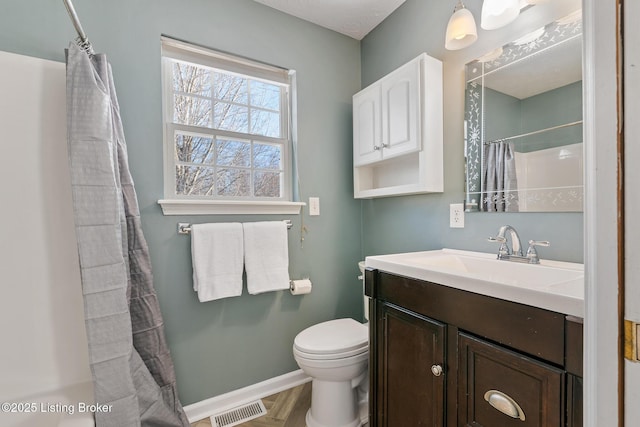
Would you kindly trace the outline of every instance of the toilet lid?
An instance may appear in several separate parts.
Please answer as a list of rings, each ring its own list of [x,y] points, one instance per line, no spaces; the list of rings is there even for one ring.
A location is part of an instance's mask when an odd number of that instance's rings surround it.
[[[351,352],[355,350],[365,350],[368,346],[368,327],[350,318],[327,321],[310,327],[304,330],[297,335],[294,341],[294,346],[299,350],[305,353],[318,355]]]

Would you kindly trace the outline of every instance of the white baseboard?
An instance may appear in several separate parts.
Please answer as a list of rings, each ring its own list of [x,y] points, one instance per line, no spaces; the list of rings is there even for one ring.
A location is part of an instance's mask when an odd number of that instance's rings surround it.
[[[292,372],[276,377],[233,391],[204,400],[184,407],[184,410],[190,423],[204,419],[214,414],[228,410],[299,385],[311,381],[311,377],[309,377],[301,370],[297,370]]]

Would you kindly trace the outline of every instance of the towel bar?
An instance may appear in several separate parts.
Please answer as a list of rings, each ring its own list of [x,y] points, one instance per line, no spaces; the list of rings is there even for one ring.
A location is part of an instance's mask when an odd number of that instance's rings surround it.
[[[178,223],[177,226],[177,230],[178,234],[190,234],[191,230],[191,224],[189,223]],[[287,226],[287,229],[291,229],[293,224],[291,220],[284,220]]]

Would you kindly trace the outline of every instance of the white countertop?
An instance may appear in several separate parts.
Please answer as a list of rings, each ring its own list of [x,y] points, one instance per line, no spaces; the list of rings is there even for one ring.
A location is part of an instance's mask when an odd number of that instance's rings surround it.
[[[444,285],[463,290],[579,317],[584,317],[584,269],[582,264],[544,260],[539,265],[533,265],[509,261],[497,260],[495,254],[447,249],[440,250],[373,256],[366,257],[365,266],[395,274]]]

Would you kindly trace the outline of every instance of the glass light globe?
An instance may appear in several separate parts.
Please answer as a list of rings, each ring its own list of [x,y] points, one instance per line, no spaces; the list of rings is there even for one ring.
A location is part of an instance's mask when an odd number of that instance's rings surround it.
[[[486,30],[494,30],[505,26],[515,20],[519,16],[520,10],[520,0],[484,0],[481,15],[481,27]]]

